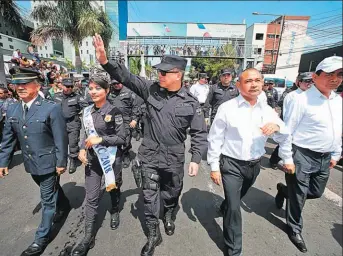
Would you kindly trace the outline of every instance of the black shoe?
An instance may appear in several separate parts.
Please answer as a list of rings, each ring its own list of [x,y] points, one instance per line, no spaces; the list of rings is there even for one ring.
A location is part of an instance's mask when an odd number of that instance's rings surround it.
[[[85,232],[85,236],[83,239],[73,250],[71,254],[71,256],[83,256],[87,255],[88,251],[94,247],[95,245],[94,228],[94,224],[86,226]]]
[[[41,255],[44,251],[45,247],[45,245],[40,245],[34,242],[35,243],[33,243],[23,252],[22,252],[21,256],[37,256]]]
[[[130,159],[129,155],[125,155],[123,161],[123,168],[128,168],[130,164]]]
[[[175,230],[175,226],[173,218],[173,208],[170,208],[166,210],[165,216],[163,220],[165,231],[166,234],[170,236],[172,236],[174,234]]]
[[[285,185],[281,183],[278,183],[277,185],[277,189],[278,191],[276,196],[275,197],[275,203],[277,208],[280,209],[283,207],[285,197],[283,191],[283,187],[284,189]]]
[[[290,241],[291,239],[291,241],[299,250],[300,251],[304,253],[307,252],[307,249],[303,238],[301,234],[299,233],[291,232],[288,234]]]
[[[141,254],[141,256],[152,256],[154,253],[155,247],[156,247],[162,243],[162,237],[160,232],[159,225],[158,223],[152,223],[154,224],[149,224],[147,225],[148,229],[148,240],[147,242],[142,249]]]
[[[62,221],[63,219],[67,217],[72,208],[71,207],[69,201],[66,204],[66,206],[60,209],[57,209],[55,214],[53,220],[54,223],[58,223]]]
[[[112,230],[116,230],[119,226],[120,222],[120,216],[119,211],[117,211],[113,213],[112,212],[111,217],[110,226]]]
[[[69,174],[72,174],[76,171],[77,167],[77,159],[73,158],[70,158],[70,162],[68,172],[69,170]]]

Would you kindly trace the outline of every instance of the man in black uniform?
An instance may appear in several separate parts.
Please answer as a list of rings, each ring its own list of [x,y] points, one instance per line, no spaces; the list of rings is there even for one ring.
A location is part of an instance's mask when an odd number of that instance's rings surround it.
[[[275,104],[277,104],[278,100],[278,93],[276,89],[274,87],[275,85],[275,81],[273,79],[269,79],[268,82],[269,87],[268,90],[272,93],[274,100]]]
[[[182,189],[184,172],[186,131],[190,126],[191,146],[192,156],[188,174],[193,177],[197,174],[201,157],[207,146],[207,133],[202,110],[198,101],[182,85],[183,73],[186,67],[187,60],[178,56],[165,55],[160,63],[154,67],[158,69],[159,82],[153,82],[132,74],[127,69],[123,64],[108,62],[103,42],[100,35],[96,34],[93,38],[97,59],[104,69],[114,78],[133,91],[145,101],[147,106],[147,116],[143,141],[139,149],[139,158],[142,164],[143,172],[143,183],[144,211],[146,223],[148,230],[148,240],[141,252],[142,256],[152,256],[155,249],[162,241],[159,225],[160,202],[162,201],[164,209],[164,227],[167,235],[173,235],[175,229],[174,220],[174,209],[178,204],[178,200]]]
[[[136,127],[138,119],[138,106],[135,105],[136,101],[135,100],[136,95],[132,91],[125,87],[120,83],[116,80],[114,78],[111,82],[110,93],[108,97],[109,102],[113,105],[116,106],[122,111],[125,129],[126,131],[126,139],[125,144],[123,147],[123,167],[128,168],[130,164],[130,156],[129,152],[132,147],[131,141],[132,135],[132,130]],[[119,104],[115,102],[119,100],[122,106],[120,107],[117,105]]]
[[[76,171],[78,161],[79,145],[81,125],[80,115],[79,115],[83,107],[85,107],[89,104],[82,100],[80,96],[73,92],[74,86],[73,79],[67,78],[62,80],[63,87],[63,91],[54,95],[52,100],[57,103],[61,103],[62,107],[63,115],[66,121],[68,137],[69,145],[69,162],[70,160],[69,170],[70,175]]]
[[[209,93],[206,100],[204,107],[205,119],[207,125],[209,125],[209,114],[211,108],[211,124],[213,120],[220,105],[226,101],[236,97],[239,93],[236,87],[232,84],[232,80],[234,72],[233,69],[225,68],[220,71],[220,82],[214,85],[209,88]]]
[[[273,87],[274,85],[274,81],[269,79],[265,79],[264,82],[264,84],[262,88],[266,95],[267,100],[267,104],[274,109],[275,109],[277,102],[276,100],[275,102],[275,97],[272,90],[269,90],[269,88],[271,88],[275,90]],[[277,95],[276,96],[277,98]]]

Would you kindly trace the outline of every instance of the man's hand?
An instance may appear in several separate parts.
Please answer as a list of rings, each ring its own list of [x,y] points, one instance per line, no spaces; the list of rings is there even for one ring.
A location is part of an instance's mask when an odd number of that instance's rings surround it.
[[[284,164],[283,167],[283,171],[289,174],[294,174],[295,172],[295,165],[293,164]]]
[[[0,178],[4,178],[4,176],[7,176],[9,172],[8,171],[8,167],[0,167]]]
[[[329,168],[331,169],[335,167],[337,163],[337,161],[336,161],[332,159],[331,158]]]
[[[56,167],[56,172],[58,176],[59,176],[65,172],[66,168],[64,167]]]
[[[86,166],[88,163],[87,154],[85,149],[81,149],[78,155],[78,158],[82,163],[83,164]]]
[[[199,168],[199,164],[198,164],[194,162],[190,162],[189,167],[189,168],[188,172],[189,176],[193,177],[197,175]]]
[[[264,135],[269,136],[276,132],[277,132],[281,129],[280,128],[277,124],[272,123],[268,123],[264,125],[261,129],[261,130],[263,134]]]
[[[94,37],[93,35],[93,44],[95,48],[96,52],[96,57],[99,62],[99,63],[103,65],[107,63],[108,61],[106,54],[106,53],[103,41],[100,35],[96,33]]]
[[[210,124],[210,119],[209,118],[205,118],[205,123],[208,127]]]
[[[88,149],[92,147],[94,145],[100,144],[102,141],[102,137],[94,136],[89,136],[85,141],[85,148]]]
[[[220,171],[219,170],[217,171],[211,171],[210,176],[213,182],[219,186],[221,186],[222,183],[222,179]]]
[[[130,125],[131,128],[135,128],[137,124],[137,121],[133,120],[132,120],[129,125]]]

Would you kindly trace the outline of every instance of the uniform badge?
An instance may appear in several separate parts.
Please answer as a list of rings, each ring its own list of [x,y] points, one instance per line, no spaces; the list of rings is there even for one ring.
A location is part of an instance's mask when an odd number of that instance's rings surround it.
[[[112,115],[106,115],[104,119],[105,122],[110,122],[112,118]]]
[[[118,126],[119,125],[123,123],[123,119],[122,115],[115,115],[115,122]]]
[[[202,109],[203,108],[199,107],[196,109],[196,113],[199,115],[201,115],[202,111]]]

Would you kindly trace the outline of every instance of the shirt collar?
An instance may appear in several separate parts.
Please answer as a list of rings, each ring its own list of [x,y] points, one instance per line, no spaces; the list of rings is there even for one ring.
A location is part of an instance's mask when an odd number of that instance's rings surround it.
[[[247,102],[245,98],[240,94],[235,98],[237,98],[238,104],[238,106],[240,106],[244,103],[249,106],[251,106],[249,102]],[[256,106],[262,102],[260,97],[257,97],[257,101],[255,105],[253,106]]]
[[[23,109],[25,104],[28,108],[29,110],[30,108],[33,103],[38,97],[38,94],[36,97],[27,103],[26,104],[23,100],[22,103],[22,105]]]
[[[112,105],[106,100],[105,104],[99,109],[97,111],[100,112],[101,115],[103,115],[107,114],[108,110],[107,112],[108,108]],[[92,109],[92,113],[96,111],[95,106],[95,103]]]
[[[331,100],[337,96],[337,94],[333,91],[332,90],[329,96],[329,98],[328,98],[321,93],[315,85],[312,85],[310,89],[307,90],[310,91],[313,95],[318,97],[318,98],[322,97],[322,98]]]

